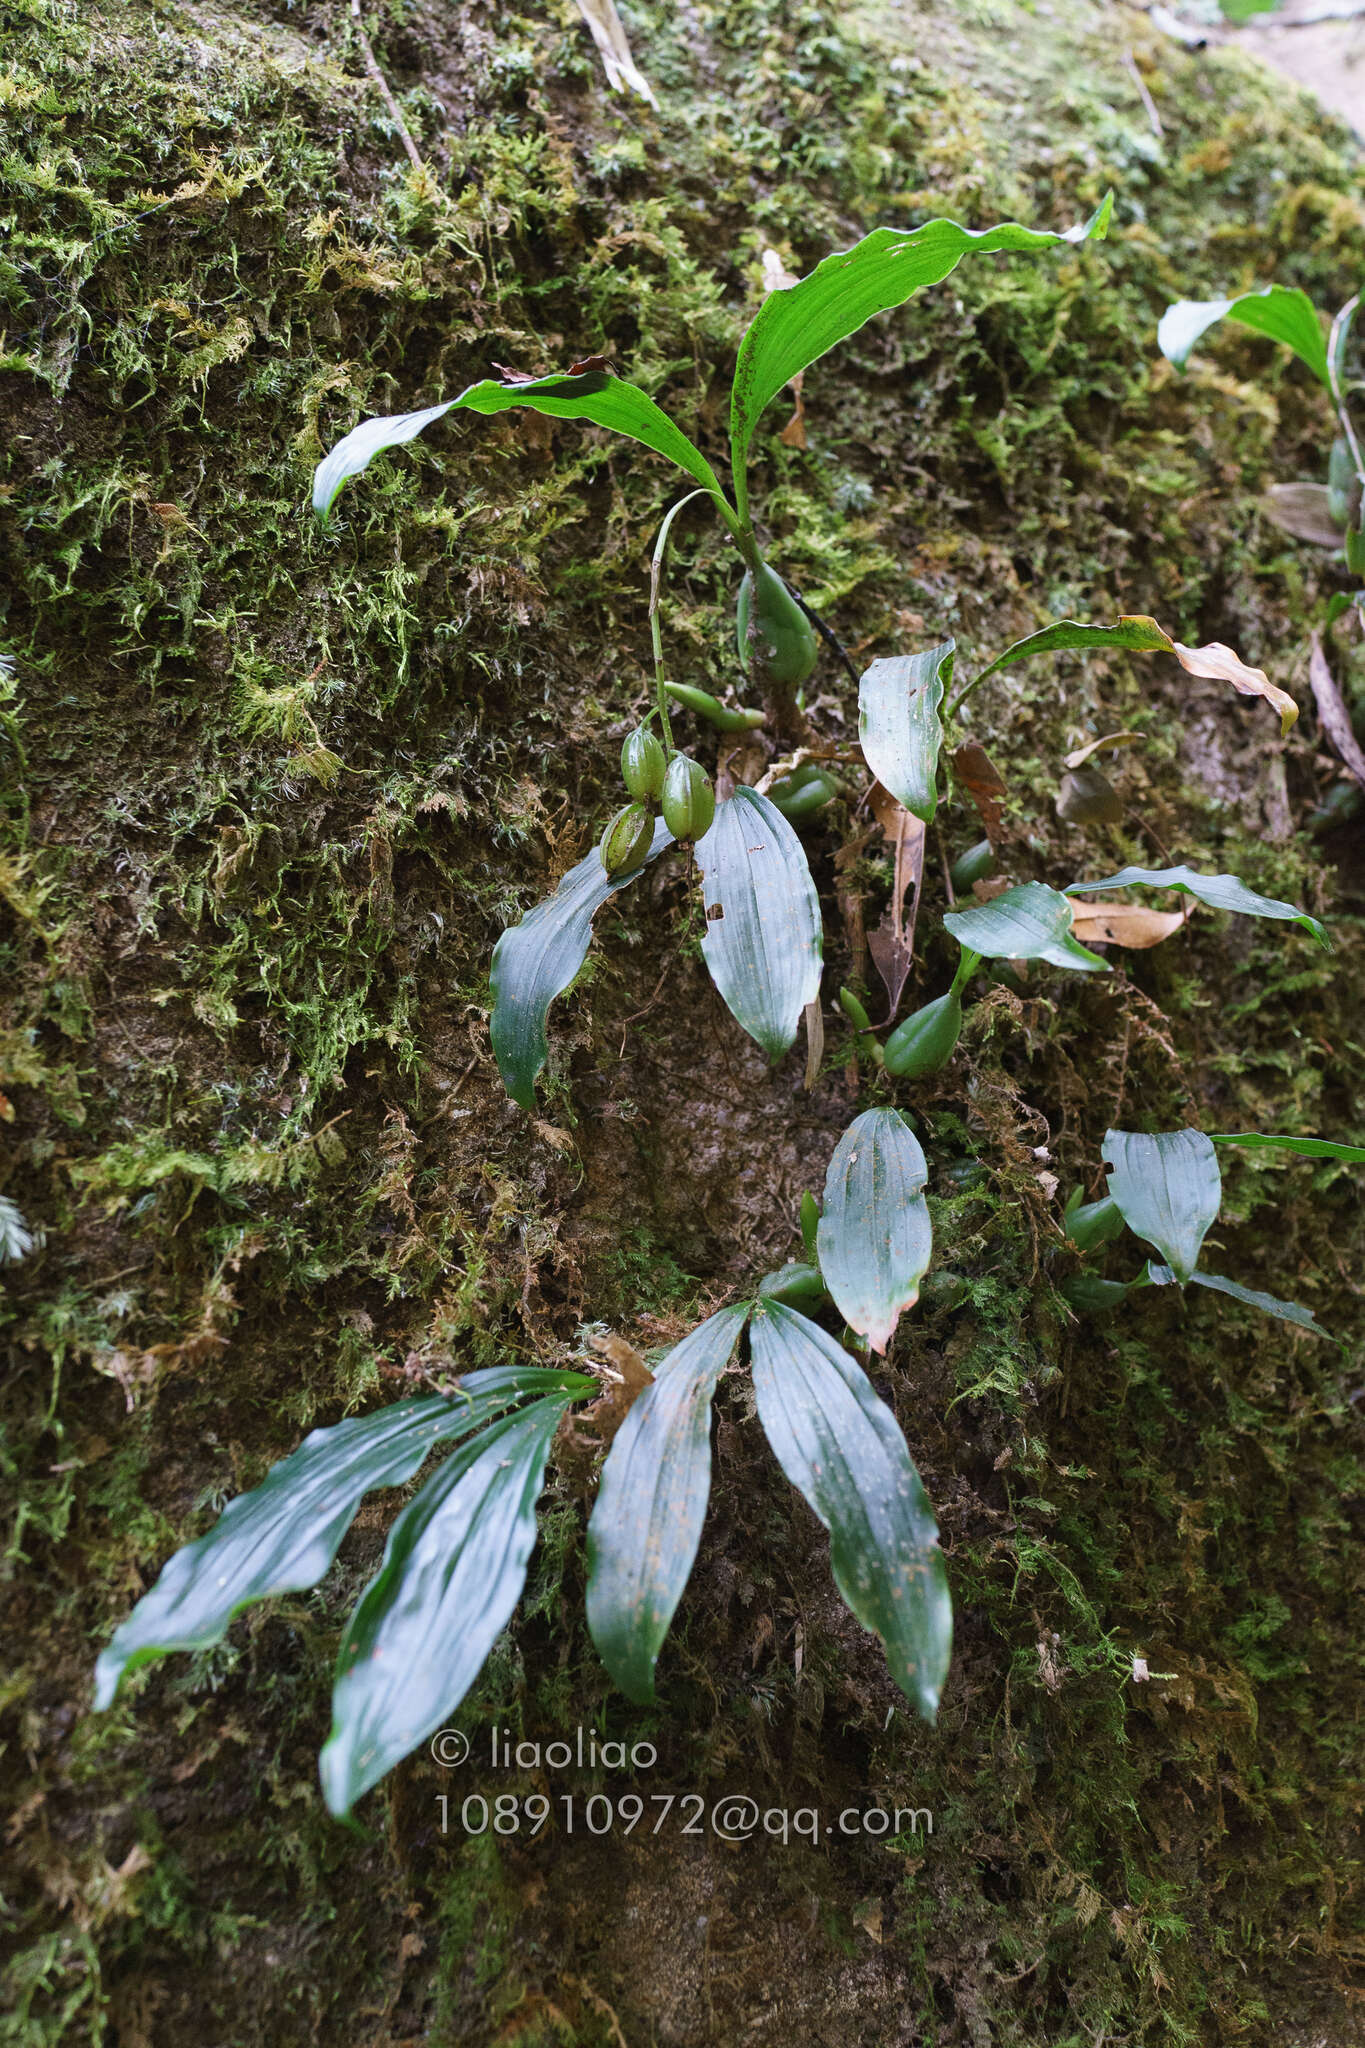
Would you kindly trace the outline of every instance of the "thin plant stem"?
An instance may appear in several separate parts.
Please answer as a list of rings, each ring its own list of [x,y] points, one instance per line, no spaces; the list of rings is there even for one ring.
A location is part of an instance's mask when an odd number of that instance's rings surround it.
[[[671,507],[661,525],[654,549],[651,565],[649,616],[654,661],[656,705],[660,720],[666,760],[671,760],[675,752],[664,673],[662,641],[659,613],[661,577],[668,539],[673,522],[679,512],[697,497],[713,495],[704,489],[696,489]]]
[[[351,0],[350,13],[367,74],[380,93],[393,120],[406,153],[415,169],[420,171],[424,168],[422,160],[398,103],[378,63],[363,23],[360,0]]]

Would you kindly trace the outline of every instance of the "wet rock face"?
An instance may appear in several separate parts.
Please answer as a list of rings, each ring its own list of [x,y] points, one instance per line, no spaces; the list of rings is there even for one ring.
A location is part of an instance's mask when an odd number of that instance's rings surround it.
[[[508,1104],[489,1053],[487,964],[498,933],[587,851],[617,803],[620,745],[650,701],[647,561],[675,480],[647,455],[547,420],[452,425],[374,465],[323,539],[302,515],[318,453],[365,414],[436,402],[503,361],[530,372],[605,350],[724,461],[726,379],[769,244],[795,274],[880,221],[1078,220],[1114,185],[1120,224],[1104,250],[963,270],[805,376],[805,451],[760,428],[753,480],[772,560],[860,657],[957,637],[964,673],[1048,616],[1152,612],[1192,642],[1229,641],[1286,683],[1337,572],[1257,523],[1262,487],[1324,469],[1322,401],[1255,336],[1223,334],[1183,380],[1156,361],[1154,320],[1168,297],[1282,273],[1331,306],[1359,281],[1358,169],[1336,137],[1235,54],[1182,54],[1125,9],[1132,53],[1163,123],[1156,138],[1104,6],[630,8],[628,30],[662,111],[612,95],[575,14],[413,4],[365,17],[430,177],[411,167],[334,4],[11,9],[3,71],[0,698],[0,1191],[44,1242],[3,1272],[9,1682],[0,1699],[7,1842],[5,1992],[37,2043],[452,2042],[1012,2042],[1350,2032],[1330,1928],[1358,1881],[1356,1463],[1333,1352],[1203,1301],[1077,1324],[1058,1305],[1060,1187],[1092,1175],[1105,1122],[1341,1132],[1354,1112],[1361,974],[1348,930],[1323,963],[1212,919],[1080,992],[1041,973],[978,998],[948,1069],[901,1095],[852,1072],[833,992],[856,980],[893,881],[886,851],[843,797],[805,831],[825,918],[827,1059],[807,1090],[801,1048],[772,1070],[716,1000],[697,954],[699,896],[679,858],[603,915],[583,984],[556,1004],[535,1115]],[[874,1383],[903,1423],[941,1521],[958,1610],[954,1669],[936,1731],[909,1721],[879,1651],[833,1590],[827,1538],[765,1451],[741,1370],[718,1395],[710,1519],[648,1717],[611,1692],[581,1625],[590,1446],[554,1464],[527,1594],[466,1715],[548,1743],[578,1724],[657,1743],[659,1770],[629,1789],[837,1814],[889,1798],[935,1814],[933,1837],[757,1840],[645,1830],[455,1833],[456,1796],[545,1790],[535,1774],[457,1778],[418,1756],[372,1798],[363,1842],[325,1821],[315,1780],[338,1630],[380,1557],[393,1499],[370,1500],[323,1590],[238,1621],[220,1650],[158,1668],[110,1719],[88,1713],[93,1655],[169,1555],[310,1429],[480,1363],[577,1355],[593,1322],[652,1352],[795,1250],[797,1207],[857,1109],[904,1101],[920,1120],[939,1258],[962,1282],[905,1318]],[[1304,720],[1287,751],[1222,690],[1120,659],[1066,657],[974,699],[972,729],[1006,780],[1009,870],[1067,878],[1200,851],[1274,895],[1360,912],[1359,846],[1299,830],[1337,774]],[[1352,1181],[1242,1162],[1218,1228],[1225,1264],[1351,1328],[1364,1245]],[[734,564],[697,509],[676,525],[663,616],[670,668],[735,702]],[[941,871],[982,836],[974,814],[944,806],[902,1015],[949,986]],[[1052,803],[1066,752],[1129,725],[1145,738],[1113,771],[1124,822],[1066,825]],[[806,710],[834,738],[857,729],[852,686],[822,654]],[[764,746],[686,728],[709,773],[762,775]],[[556,1800],[627,1788],[572,1773],[548,1784]],[[1335,646],[1344,694],[1359,697],[1358,652]]]

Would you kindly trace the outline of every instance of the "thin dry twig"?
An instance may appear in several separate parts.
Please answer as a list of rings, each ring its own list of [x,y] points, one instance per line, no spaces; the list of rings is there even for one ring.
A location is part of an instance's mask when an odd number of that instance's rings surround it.
[[[424,168],[422,160],[398,103],[378,63],[363,23],[360,0],[351,0],[351,17],[368,76],[379,91],[394,122],[405,150],[414,168],[420,171]]]
[[[1124,51],[1123,63],[1132,80],[1155,136],[1160,140],[1164,135],[1164,128],[1158,109],[1137,65],[1132,50]]]

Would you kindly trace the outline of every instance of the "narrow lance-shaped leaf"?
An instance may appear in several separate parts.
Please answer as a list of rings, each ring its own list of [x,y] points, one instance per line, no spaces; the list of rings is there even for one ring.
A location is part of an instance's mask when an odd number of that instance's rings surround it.
[[[924,1190],[929,1172],[921,1147],[897,1111],[875,1108],[858,1116],[839,1140],[827,1172],[817,1239],[820,1272],[838,1309],[851,1328],[867,1338],[873,1350],[883,1354],[903,1310],[918,1299],[920,1283],[932,1256],[932,1231]]]
[[[1153,619],[1144,615],[1122,616],[1112,627],[1069,620],[1057,621],[1011,645],[958,693],[951,709],[955,709],[991,675],[1041,653],[1112,648],[1133,652],[1164,652],[1173,654],[1188,673],[1202,678],[1228,682],[1240,694],[1264,699],[1280,715],[1282,737],[1298,717],[1298,705],[1289,694],[1272,683],[1263,671],[1244,662],[1234,649],[1218,642],[1192,648],[1174,639]]]
[[[781,1304],[762,1302],[755,1309],[750,1327],[754,1392],[760,1420],[781,1467],[831,1534],[831,1569],[840,1594],[856,1618],[882,1639],[893,1680],[929,1721],[935,1717],[951,1654],[951,1601],[932,1511],[898,1423],[859,1365],[818,1326]]]
[[[314,477],[313,508],[325,524],[340,487],[383,449],[409,440],[448,411],[464,408],[487,416],[523,406],[551,417],[579,419],[619,432],[671,460],[718,501],[723,517],[734,519],[714,471],[696,446],[643,390],[606,372],[593,371],[580,375],[555,375],[518,382],[482,381],[469,387],[454,400],[422,411],[367,420],[340,441],[319,464]]]
[[[657,1368],[653,1383],[634,1401],[610,1448],[587,1533],[588,1575],[586,1606],[589,1630],[605,1665],[621,1689],[640,1703],[653,1699],[656,1661],[696,1557],[709,1493],[711,1468],[710,1429],[712,1396],[748,1317],[747,1305],[719,1311],[675,1346]]]
[[[1014,887],[985,904],[945,914],[944,925],[962,946],[984,957],[1027,960],[1040,959],[1056,966],[1090,972],[1108,971],[1108,964],[1071,937],[1072,913],[1065,897],[1042,883],[1028,883]]]
[[[1276,1148],[1309,1157],[1325,1157],[1348,1161],[1365,1162],[1365,1147],[1310,1137],[1287,1135],[1252,1133],[1230,1134],[1210,1133],[1211,1141],[1216,1144],[1228,1144],[1246,1148]]]
[[[1330,391],[1331,384],[1326,347],[1319,315],[1310,298],[1301,289],[1272,284],[1234,297],[1204,301],[1183,300],[1169,306],[1158,325],[1158,347],[1175,366],[1183,370],[1196,343],[1216,322],[1228,317],[1288,346]]]
[[[799,283],[769,293],[741,342],[732,390],[731,413],[732,463],[739,506],[746,507],[744,473],[752,432],[767,403],[798,373],[856,331],[877,314],[900,305],[919,290],[944,279],[969,252],[1036,251],[1105,236],[1112,205],[1110,194],[1087,222],[1060,234],[1009,223],[974,231],[940,218],[910,231],[876,228],[850,250],[830,255]]]
[[[883,787],[911,814],[925,823],[933,821],[936,805],[936,775],[943,733],[939,710],[952,678],[954,642],[950,640],[916,654],[875,660],[862,675],[859,688],[859,738],[865,761]]]
[[[1330,1334],[1317,1322],[1313,1312],[1269,1294],[1249,1288],[1220,1276],[1197,1270],[1188,1277],[1195,1284],[1220,1293],[1282,1321],[1288,1322],[1313,1334],[1330,1338]],[[1149,1263],[1144,1270],[1144,1278],[1157,1286],[1175,1284],[1177,1277],[1168,1267]]]
[[[320,1757],[320,1775],[329,1810],[344,1817],[362,1794],[456,1711],[519,1599],[536,1533],[535,1510],[551,1441],[571,1394],[538,1400],[512,1417],[495,1422],[456,1449],[393,1524],[380,1571],[365,1591],[350,1620],[338,1654],[331,1733]]]
[[[430,1396],[399,1402],[372,1414],[313,1431],[293,1453],[276,1464],[258,1487],[232,1501],[205,1536],[177,1551],[98,1659],[95,1706],[108,1707],[125,1672],[171,1652],[201,1650],[221,1640],[235,1614],[257,1600],[314,1586],[328,1570],[366,1491],[403,1484],[417,1471],[435,1445],[467,1433],[518,1402],[552,1390],[587,1391],[594,1382],[582,1376],[502,1366],[469,1373],[454,1397]]]
[[[1011,644],[974,679],[973,688],[997,672],[1039,654],[1064,651],[1091,651],[1104,647],[1134,652],[1173,651],[1175,644],[1155,620],[1144,615],[1121,616],[1113,626],[1066,620],[1059,620]]]
[[[534,1083],[548,1055],[546,1022],[550,1005],[575,979],[589,950],[594,914],[609,898],[637,878],[641,868],[628,875],[608,876],[595,849],[564,876],[553,894],[529,910],[518,924],[504,932],[494,951],[490,974],[494,1002],[489,1031],[502,1080],[510,1096],[527,1110],[534,1108]],[[656,822],[647,861],[653,861],[674,841],[661,820]]]
[[[712,980],[738,1023],[774,1061],[792,1045],[804,1007],[818,997],[821,971],[821,924],[818,897],[798,834],[768,799],[742,784],[730,800],[718,806],[713,824],[697,846],[707,920],[701,949]]]
[[[1202,1132],[1188,1129],[1151,1135],[1109,1130],[1105,1136],[1103,1157],[1108,1169],[1108,1192],[1134,1234],[1159,1251],[1182,1284],[1192,1278],[1206,1234],[1216,1218],[1221,1200],[1221,1175],[1214,1146]]]
[[[1072,883],[1067,893],[1078,896],[1111,888],[1142,885],[1180,890],[1215,908],[1261,918],[1296,922],[1309,931],[1321,945],[1330,950],[1330,941],[1322,923],[1294,905],[1254,893],[1233,874],[1202,875],[1181,864],[1157,871],[1131,866],[1097,881]]]

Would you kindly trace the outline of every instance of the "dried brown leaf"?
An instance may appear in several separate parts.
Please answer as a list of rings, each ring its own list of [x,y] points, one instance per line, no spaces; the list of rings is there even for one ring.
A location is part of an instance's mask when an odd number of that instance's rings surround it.
[[[614,90],[629,89],[657,109],[658,102],[652,89],[635,64],[614,0],[577,0],[579,10],[596,43],[610,87]]]
[[[1123,802],[1105,775],[1096,768],[1084,766],[1063,776],[1056,798],[1057,815],[1064,823],[1079,824],[1117,823],[1122,818],[1124,810]]]
[[[953,758],[954,775],[976,808],[988,837],[994,840],[1001,822],[1001,800],[1007,793],[1007,788],[984,749],[976,742],[968,742],[956,748]]]
[[[1070,771],[1081,767],[1098,752],[1142,743],[1145,736],[1139,733],[1125,730],[1103,735],[1072,751],[1064,757],[1063,766]]]
[[[818,997],[805,1007],[803,1014],[807,1036],[807,1055],[805,1077],[805,1088],[807,1092],[813,1090],[817,1082],[824,1055],[825,1034],[822,1008]]]
[[[1182,666],[1190,673],[1198,677],[1229,682],[1239,694],[1263,698],[1278,711],[1281,721],[1281,737],[1285,736],[1299,715],[1298,705],[1289,694],[1270,682],[1264,671],[1249,666],[1229,647],[1222,643],[1210,643],[1194,649],[1174,641],[1174,651]]]
[[[1083,944],[1103,943],[1117,945],[1130,950],[1145,950],[1162,942],[1186,924],[1188,912],[1179,910],[1164,912],[1121,901],[1089,900],[1073,904],[1073,936]]]
[[[874,783],[869,802],[876,821],[895,856],[892,892],[885,916],[867,939],[869,952],[888,993],[891,1018],[896,1015],[913,960],[915,926],[922,885],[926,827],[912,815],[879,783]],[[913,889],[907,920],[905,897]]]
[[[1365,789],[1365,753],[1356,737],[1348,709],[1329,667],[1318,632],[1311,634],[1310,678],[1315,704],[1323,731],[1357,783]]]
[[[609,1446],[633,1403],[653,1381],[653,1376],[639,1352],[624,1339],[614,1333],[608,1332],[590,1338],[590,1347],[598,1360],[597,1371],[604,1384],[604,1391],[598,1399],[568,1418],[574,1440],[581,1443],[583,1430],[603,1446]]]
[[[1266,515],[1276,526],[1293,537],[1334,550],[1342,549],[1345,537],[1342,529],[1332,517],[1329,509],[1330,495],[1327,486],[1306,482],[1271,486],[1260,501]]]

